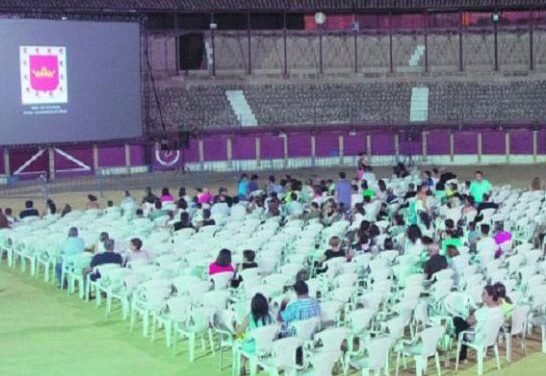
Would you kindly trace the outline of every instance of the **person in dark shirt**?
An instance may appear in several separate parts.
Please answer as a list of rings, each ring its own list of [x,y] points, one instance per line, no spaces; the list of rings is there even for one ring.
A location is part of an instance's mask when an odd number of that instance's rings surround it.
[[[53,215],[55,215],[57,211],[57,209],[56,205],[52,199],[47,199],[46,204],[48,210],[48,214]]]
[[[7,217],[4,214],[1,208],[0,209],[0,229],[5,229],[10,227],[9,224]]]
[[[435,273],[442,270],[447,268],[448,264],[446,258],[440,254],[440,248],[437,243],[436,245],[431,238],[425,236],[422,238],[422,242],[427,248],[429,252],[430,258],[424,263],[423,271],[427,280],[430,280]]]
[[[204,209],[203,212],[203,220],[200,222],[199,227],[200,228],[207,226],[214,225],[215,225],[215,220],[211,218],[211,211],[208,209]]]
[[[477,210],[478,210],[478,214],[480,214],[480,212],[486,209],[495,209],[495,210],[499,208],[499,205],[493,202],[489,201],[490,200],[490,196],[486,194],[485,196],[484,194],[483,201],[478,205]]]
[[[92,270],[98,266],[106,264],[117,264],[121,266],[123,261],[121,255],[113,251],[115,243],[113,239],[108,239],[104,242],[105,252],[97,254],[91,259],[90,267],[84,270],[84,275],[92,272]],[[98,270],[92,273],[90,277],[91,281],[96,281],[101,276]]]
[[[451,180],[456,179],[457,177],[457,175],[451,172],[445,170],[445,168],[441,168],[439,172],[440,172],[440,175],[439,182],[444,184]]]
[[[22,219],[28,217],[39,217],[39,212],[32,206],[34,205],[33,201],[29,200],[25,202],[25,210],[21,211],[19,216],[21,220]]]
[[[238,287],[243,280],[242,276],[238,273],[242,270],[245,270],[259,267],[255,260],[255,252],[251,250],[243,250],[243,264],[237,264],[236,269],[236,273],[235,277],[231,282],[231,286],[235,288]]]
[[[182,212],[180,215],[180,221],[175,223],[174,224],[174,231],[178,231],[185,228],[194,228],[194,226],[192,225],[190,217],[188,212]]]
[[[408,186],[408,190],[404,196],[404,200],[407,200],[416,196],[417,194],[417,192],[414,184],[412,183],[411,182]]]
[[[329,240],[330,249],[326,250],[324,254],[321,257],[316,264],[317,268],[317,273],[322,273],[327,270],[327,266],[323,264],[327,261],[337,257],[346,257],[346,253],[342,251],[341,246],[341,239],[336,236],[332,236]]]
[[[258,175],[255,175],[255,174],[251,176],[251,179],[249,183],[248,182],[247,190],[248,194],[251,194],[259,189],[258,180]]]
[[[145,191],[145,195],[142,200],[142,203],[145,203],[154,204],[158,198],[153,192],[151,187],[148,186]]]

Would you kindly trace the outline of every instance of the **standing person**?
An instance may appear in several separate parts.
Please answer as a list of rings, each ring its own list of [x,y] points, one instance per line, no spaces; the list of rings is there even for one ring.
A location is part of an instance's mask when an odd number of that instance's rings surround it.
[[[479,170],[475,172],[475,180],[471,182],[469,192],[472,196],[477,205],[478,205],[484,201],[484,196],[489,195],[492,189],[492,186],[488,180],[484,179],[484,175],[482,171]]]
[[[158,198],[153,192],[151,187],[149,185],[145,190],[145,195],[142,200],[143,205],[145,203],[147,203],[153,205]]]
[[[259,190],[258,175],[254,174],[253,174],[249,183],[248,182],[247,190],[247,194],[252,195],[254,192]]]
[[[92,194],[88,194],[87,196],[88,200],[86,204],[86,208],[89,209],[99,209],[100,207],[98,202],[98,198],[94,195]]]
[[[351,208],[351,199],[352,189],[351,184],[346,178],[346,172],[340,172],[338,181],[335,185],[335,190],[336,202],[344,204],[344,208],[349,209]]]
[[[299,280],[294,284],[294,289],[297,296],[297,300],[289,304],[287,299],[285,299],[281,302],[280,309],[277,320],[283,323],[282,331],[281,332],[283,336],[291,336],[295,334],[295,331],[291,324],[296,321],[310,319],[315,317],[320,318],[321,314],[320,304],[317,300],[308,296],[309,292],[308,286],[305,281]]]
[[[238,183],[237,192],[240,201],[241,200],[246,200],[248,192],[248,184],[249,186],[248,175],[245,173],[243,173],[240,178]]]

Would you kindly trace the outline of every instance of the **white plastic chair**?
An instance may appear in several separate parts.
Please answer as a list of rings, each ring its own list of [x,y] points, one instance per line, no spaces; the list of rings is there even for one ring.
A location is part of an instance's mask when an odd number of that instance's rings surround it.
[[[441,368],[439,354],[437,350],[437,346],[438,342],[445,332],[445,327],[439,326],[436,326],[427,328],[417,334],[414,342],[402,342],[397,351],[396,376],[398,376],[399,372],[400,358],[404,356],[414,356],[416,367],[416,376],[422,376],[427,369],[428,358],[434,357],[438,375],[441,376]]]
[[[506,357],[509,362],[513,361],[512,360],[512,342],[514,336],[518,337],[520,338],[521,346],[522,350],[526,353],[526,338],[528,322],[528,318],[530,310],[530,306],[519,306],[512,311],[511,316],[511,325],[509,330],[505,330],[506,348]]]
[[[383,368],[385,372],[385,375],[389,375],[389,354],[394,342],[392,338],[388,337],[378,337],[371,340],[365,347],[365,351],[367,352],[368,356],[355,360],[349,362],[347,358],[346,364],[345,373],[346,375],[349,367],[361,370],[363,376],[370,376],[370,371],[374,371],[377,375]]]

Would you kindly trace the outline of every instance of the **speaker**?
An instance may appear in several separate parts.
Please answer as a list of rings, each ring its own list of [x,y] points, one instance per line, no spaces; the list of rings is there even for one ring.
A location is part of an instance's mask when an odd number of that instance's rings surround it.
[[[180,131],[179,134],[179,146],[184,149],[188,149],[190,145],[190,132],[188,131]]]
[[[203,33],[187,33],[180,36],[178,40],[179,46],[179,54],[178,58],[180,70],[196,70],[203,69],[203,65],[205,46]]]

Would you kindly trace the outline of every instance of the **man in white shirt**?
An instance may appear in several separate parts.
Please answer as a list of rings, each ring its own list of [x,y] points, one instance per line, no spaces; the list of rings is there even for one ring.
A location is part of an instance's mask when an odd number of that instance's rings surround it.
[[[481,239],[477,243],[476,247],[478,255],[482,264],[486,263],[490,261],[494,260],[496,251],[498,247],[494,239],[489,236],[490,228],[489,224],[481,224],[480,228],[481,234]]]
[[[211,210],[211,214],[213,218],[221,218],[229,215],[230,211],[230,210],[229,206],[225,200],[225,196],[218,196],[218,202],[212,205]]]
[[[358,203],[362,203],[363,201],[363,195],[359,192],[359,188],[358,185],[354,185],[353,183],[352,187],[351,202],[351,208],[355,208],[355,205]]]
[[[304,208],[302,203],[298,201],[298,197],[295,193],[291,193],[291,200],[287,205],[286,207],[287,215],[293,217],[300,217],[302,216],[304,212]]]

